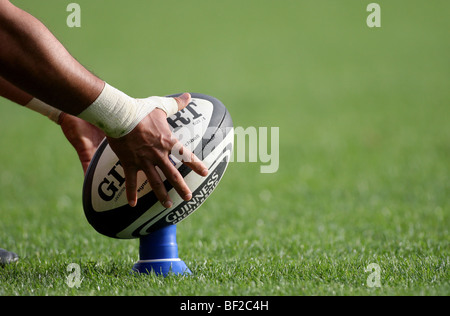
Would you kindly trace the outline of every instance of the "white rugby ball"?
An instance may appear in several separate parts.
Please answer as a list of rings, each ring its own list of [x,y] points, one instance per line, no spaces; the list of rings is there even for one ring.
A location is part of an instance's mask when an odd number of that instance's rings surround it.
[[[161,171],[160,175],[173,202],[173,206],[167,210],[159,202],[151,188],[143,171],[138,173],[138,201],[136,207],[130,207],[126,197],[124,172],[119,160],[110,147],[106,139],[101,143],[90,164],[85,177],[83,189],[83,207],[87,220],[99,233],[113,238],[128,239],[143,237],[154,231],[166,226],[178,223],[197,210],[210,195],[217,186],[225,171],[231,158],[234,140],[234,133],[232,119],[226,108],[219,100],[207,95],[192,93],[192,101],[186,108],[167,119],[172,131],[181,143],[192,151],[209,168],[209,174],[205,178],[199,175],[171,155],[172,162],[181,174],[192,192],[193,198],[189,201],[183,201]],[[177,94],[170,97],[181,95]]]

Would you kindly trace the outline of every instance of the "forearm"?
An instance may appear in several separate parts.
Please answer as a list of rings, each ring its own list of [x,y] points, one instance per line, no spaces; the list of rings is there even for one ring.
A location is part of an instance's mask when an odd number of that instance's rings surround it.
[[[60,119],[61,111],[37,99],[20,89],[15,86],[8,81],[1,77],[0,78],[0,96],[7,98],[11,101],[23,106],[29,109],[39,113],[47,117],[54,122],[59,124]]]
[[[33,98],[31,95],[18,88],[14,85],[12,84],[8,81],[1,77],[0,78],[0,96],[10,100],[11,101],[23,106],[27,105]]]
[[[41,100],[70,114],[77,115],[90,105],[100,94],[104,86],[104,82],[92,74],[74,59],[63,46],[42,23],[24,11],[14,6],[9,1],[0,0],[0,49],[0,75],[20,89]]]
[[[157,165],[182,198],[188,200],[193,196],[183,178],[171,163],[169,156],[174,147],[178,148],[179,142],[174,137],[165,118],[185,108],[191,102],[191,96],[187,93],[175,98],[152,97],[144,99],[135,99],[112,87],[93,75],[77,62],[43,24],[25,12],[15,7],[7,0],[0,0],[0,75],[20,89],[50,105],[91,123],[101,129],[107,137],[109,144],[121,162],[125,172],[127,197],[130,205],[135,206],[137,202],[137,173],[141,170],[145,173],[158,199],[167,209],[173,205],[156,167]],[[193,171],[205,177],[208,173],[204,164],[198,159],[184,161]],[[183,153],[189,153],[188,149],[183,148]]]

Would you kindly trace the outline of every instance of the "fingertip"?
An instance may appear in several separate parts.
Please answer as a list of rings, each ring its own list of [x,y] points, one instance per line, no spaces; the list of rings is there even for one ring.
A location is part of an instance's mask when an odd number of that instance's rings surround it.
[[[137,204],[137,199],[136,180],[137,182],[136,174],[131,172],[127,172],[127,170],[125,170],[126,186],[126,194],[128,202],[128,203],[131,207],[135,207]]]
[[[182,99],[189,103],[191,101],[191,97],[190,93],[183,93],[181,96]]]
[[[129,195],[127,196],[128,202],[128,204],[132,207],[134,208],[137,204],[137,196],[135,195]]]
[[[183,93],[183,94],[176,98],[178,105],[178,109],[179,111],[185,108],[191,101],[191,95],[188,93]]]
[[[169,207],[170,209],[173,205],[173,202],[171,200],[167,200],[161,204],[163,205],[163,206],[168,209]]]
[[[134,208],[135,206],[136,208],[137,202],[136,200],[135,200],[130,200],[129,203],[130,206]]]

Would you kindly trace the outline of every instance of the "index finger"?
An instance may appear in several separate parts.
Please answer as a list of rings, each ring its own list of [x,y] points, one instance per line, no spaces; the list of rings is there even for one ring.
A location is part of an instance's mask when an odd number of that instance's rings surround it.
[[[137,204],[137,171],[130,168],[125,168],[124,166],[125,179],[126,193],[128,202],[131,207],[135,207]]]
[[[172,148],[171,153],[172,155],[191,168],[195,172],[200,175],[204,177],[208,175],[208,169],[202,161],[191,151],[187,148],[182,145],[178,140]]]

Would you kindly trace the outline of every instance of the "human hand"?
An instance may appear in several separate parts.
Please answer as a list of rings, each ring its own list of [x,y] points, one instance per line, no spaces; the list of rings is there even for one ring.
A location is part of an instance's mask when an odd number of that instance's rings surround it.
[[[100,144],[105,137],[105,135],[103,131],[91,124],[79,118],[63,112],[60,116],[58,124],[60,125],[64,134],[67,139],[75,149],[78,155],[83,168],[84,173],[86,174],[87,169],[91,160]]]
[[[157,171],[157,166],[173,186],[182,199],[187,201],[192,198],[192,194],[180,173],[173,165],[169,159],[169,155],[175,147],[177,151],[183,157],[182,162],[188,166],[195,172],[202,176],[206,176],[208,171],[205,165],[191,152],[187,148],[183,147],[173,135],[167,122],[167,114],[162,110],[157,108],[149,114],[128,134],[120,138],[107,137],[109,145],[118,157],[124,170],[126,181],[126,189],[128,202],[133,208],[137,203],[137,173],[141,170],[145,173],[152,189],[164,207],[170,208],[173,204],[168,194],[163,181]],[[191,97],[187,92],[179,97],[175,98],[178,104],[178,110],[180,111],[190,103]]]

